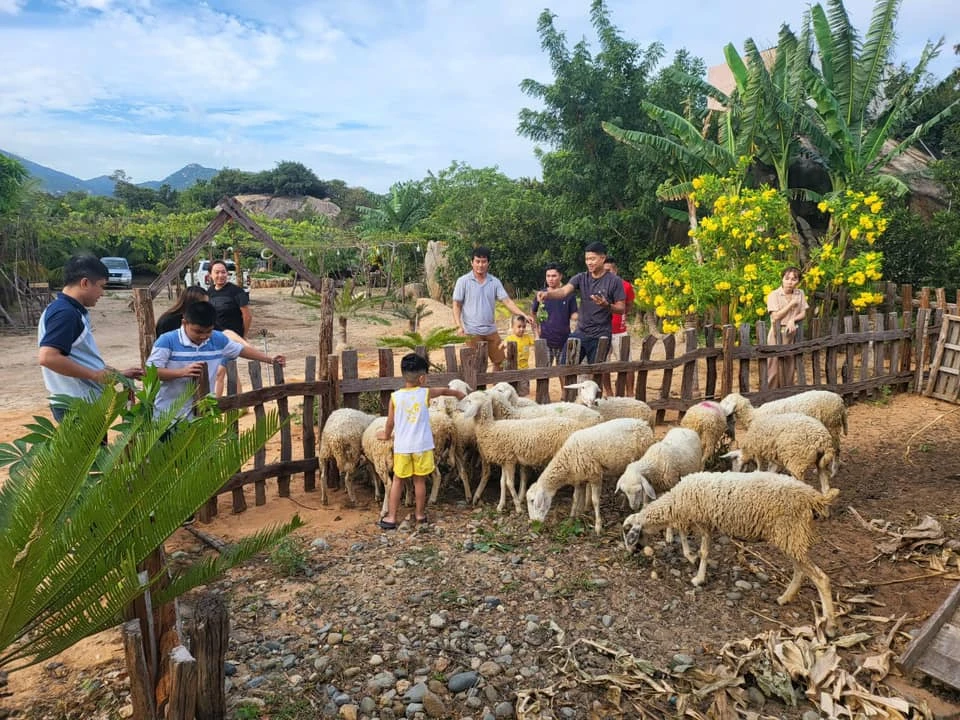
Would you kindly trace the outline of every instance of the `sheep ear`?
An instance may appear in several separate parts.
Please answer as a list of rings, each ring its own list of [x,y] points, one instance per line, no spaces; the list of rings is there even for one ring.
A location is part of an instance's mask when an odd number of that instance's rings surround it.
[[[564,386],[565,389],[581,389],[585,386],[584,385],[581,381],[579,383],[567,385]]]
[[[656,500],[657,496],[656,492],[652,485],[645,477],[641,476],[641,484],[645,495],[652,500]]]

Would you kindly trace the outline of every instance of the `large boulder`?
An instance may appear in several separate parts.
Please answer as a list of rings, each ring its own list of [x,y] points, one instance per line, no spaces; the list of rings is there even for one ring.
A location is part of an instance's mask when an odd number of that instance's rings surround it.
[[[246,211],[257,214],[264,215],[273,219],[282,219],[299,216],[305,213],[313,213],[333,219],[342,211],[338,206],[328,199],[321,199],[310,196],[277,196],[266,194],[247,194],[234,197],[241,204]]]
[[[444,290],[441,281],[441,277],[449,267],[446,252],[446,243],[441,241],[428,241],[424,256],[424,266],[426,283],[430,299],[443,302]]]

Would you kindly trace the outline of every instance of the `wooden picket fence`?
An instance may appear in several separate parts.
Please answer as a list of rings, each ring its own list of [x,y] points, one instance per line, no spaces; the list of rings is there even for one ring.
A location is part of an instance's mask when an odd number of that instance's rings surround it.
[[[427,386],[443,386],[455,377],[478,389],[500,382],[529,382],[538,403],[550,402],[550,383],[555,377],[566,386],[587,375],[599,383],[608,375],[615,394],[622,396],[632,383],[633,396],[652,406],[657,424],[679,420],[693,404],[738,391],[757,404],[808,389],[827,389],[854,400],[889,390],[923,389],[945,313],[956,312],[956,307],[943,303],[939,309],[922,304],[914,311],[851,315],[822,322],[814,318],[808,330],[801,328],[797,341],[789,345],[766,344],[767,326],[762,321],[753,325],[689,328],[675,335],[643,337],[636,352],[629,337],[620,338],[619,360],[578,365],[579,341],[571,337],[567,347],[567,364],[550,366],[544,341],[534,343],[534,368],[516,369],[516,345],[508,344],[507,370],[489,371],[485,343],[473,347],[443,347],[444,370],[427,375]],[[276,477],[278,496],[289,496],[292,475],[302,475],[304,491],[316,489],[317,441],[326,417],[337,407],[360,408],[365,394],[374,394],[381,413],[385,413],[391,392],[404,385],[396,370],[398,357],[408,351],[378,350],[378,376],[359,377],[360,356],[355,349],[327,356],[328,381],[316,380],[317,357],[307,357],[305,381],[286,384],[282,367],[274,366],[272,384],[263,386],[260,363],[249,363],[253,389],[236,395],[236,368],[228,374],[228,395],[217,402],[223,411],[251,407],[255,418],[263,418],[269,405],[274,402],[282,423],[279,461],[267,464],[265,448],[257,452],[252,468],[238,472],[222,487],[220,494],[231,493],[234,514],[246,510],[245,486],[253,484],[255,505],[266,503],[266,481]],[[768,387],[769,363],[791,361],[796,370],[792,382],[780,388]],[[302,457],[295,457],[290,423],[292,402],[302,405]],[[205,521],[217,513],[217,499],[213,498],[199,515]],[[598,358],[607,358],[610,343],[604,337],[598,348]],[[561,397],[572,401],[575,391],[561,390]],[[654,357],[657,346],[662,344],[662,357]],[[363,409],[373,410],[368,396]]]

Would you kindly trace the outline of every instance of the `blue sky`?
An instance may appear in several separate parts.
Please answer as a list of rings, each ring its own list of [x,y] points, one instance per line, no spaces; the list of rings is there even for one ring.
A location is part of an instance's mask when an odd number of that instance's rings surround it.
[[[533,103],[517,87],[524,77],[549,82],[552,77],[535,28],[540,11],[549,6],[570,44],[593,35],[589,25],[589,0],[276,0],[209,0],[205,3],[162,0],[0,0],[0,147],[84,179],[122,168],[137,182],[160,179],[189,162],[257,171],[283,160],[301,160],[324,179],[338,178],[382,192],[395,181],[421,177],[459,160],[478,167],[495,165],[512,177],[539,175],[534,143],[516,134],[518,110]],[[798,30],[807,1],[764,2],[689,0],[682,4],[608,0],[612,21],[627,38],[644,45],[659,39],[671,54],[683,46],[712,65],[722,62],[722,45],[752,37],[760,47],[774,45],[782,21]],[[940,78],[958,63],[952,46],[960,42],[960,4],[953,0],[905,0],[898,23],[897,59],[915,62],[925,42],[947,34],[944,49],[932,69]],[[872,0],[846,0],[854,26],[865,32],[873,5]]]

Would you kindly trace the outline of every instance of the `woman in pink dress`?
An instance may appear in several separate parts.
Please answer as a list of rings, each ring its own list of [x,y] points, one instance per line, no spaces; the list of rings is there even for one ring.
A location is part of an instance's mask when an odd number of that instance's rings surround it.
[[[783,271],[781,287],[774,290],[767,296],[767,306],[770,322],[770,328],[767,338],[767,344],[776,344],[776,328],[778,324],[781,329],[781,340],[783,344],[791,344],[795,340],[799,323],[803,321],[808,308],[808,304],[802,290],[798,287],[801,279],[800,269],[790,266]],[[779,363],[777,358],[768,359],[768,382],[771,389],[779,387],[793,382],[794,368],[794,358],[782,358],[783,368],[783,378],[779,376]]]

